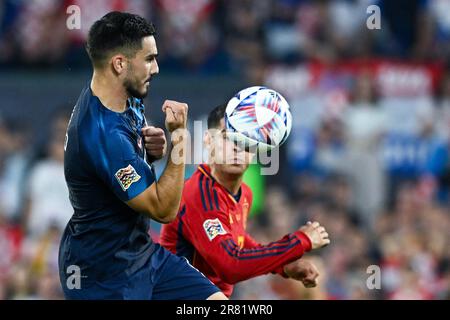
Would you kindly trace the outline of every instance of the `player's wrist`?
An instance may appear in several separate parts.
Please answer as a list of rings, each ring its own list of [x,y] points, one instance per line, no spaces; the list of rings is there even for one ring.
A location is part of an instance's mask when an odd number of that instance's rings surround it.
[[[174,131],[170,133],[170,141],[173,146],[184,143],[186,143],[186,142],[188,138],[188,131],[185,129],[180,129],[182,128],[175,130]]]
[[[186,162],[186,154],[189,150],[186,150],[187,142],[188,137],[185,130],[178,130],[171,135],[168,153],[172,164],[179,166],[184,166]]]
[[[300,241],[303,248],[305,252],[311,251],[312,249],[312,244],[311,240],[303,231],[299,230],[298,230],[294,233]]]
[[[283,277],[284,278],[289,278],[288,274],[285,271],[285,266],[283,266],[285,265],[281,266],[276,269],[271,273],[276,274],[277,274]]]

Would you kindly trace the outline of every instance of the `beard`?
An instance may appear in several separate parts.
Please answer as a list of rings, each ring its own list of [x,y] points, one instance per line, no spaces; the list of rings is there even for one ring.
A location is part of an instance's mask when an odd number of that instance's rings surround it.
[[[128,95],[137,98],[142,99],[146,97],[148,93],[148,89],[145,85],[141,86],[143,90],[139,90],[140,85],[139,84],[138,80],[134,80],[134,81],[127,77],[124,82],[124,86]]]
[[[135,98],[142,99],[146,97],[148,93],[148,86],[146,86],[146,83],[142,84],[140,82],[135,76],[134,69],[132,65],[131,63],[128,71],[127,75],[124,81],[124,88],[125,88],[128,95]]]

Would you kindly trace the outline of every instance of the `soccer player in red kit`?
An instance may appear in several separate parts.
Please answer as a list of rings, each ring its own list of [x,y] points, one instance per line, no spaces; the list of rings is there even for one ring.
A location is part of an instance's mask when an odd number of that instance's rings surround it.
[[[246,222],[252,202],[252,191],[241,179],[251,160],[252,154],[242,149],[227,138],[224,121],[225,105],[215,108],[208,116],[208,131],[205,136],[205,144],[210,152],[209,165],[201,164],[192,177],[185,182],[180,208],[176,220],[163,226],[161,233],[161,244],[172,252],[187,258],[191,264],[218,286],[227,297],[231,296],[235,283],[267,273],[276,273],[282,276],[302,281],[306,288],[316,286],[318,272],[314,265],[300,258],[305,252],[322,247],[330,243],[327,232],[318,222],[308,224],[276,241],[265,245],[257,243],[246,231]]]

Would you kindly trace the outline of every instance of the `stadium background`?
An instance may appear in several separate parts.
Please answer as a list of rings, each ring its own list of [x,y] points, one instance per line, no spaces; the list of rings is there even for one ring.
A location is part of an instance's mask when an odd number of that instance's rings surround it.
[[[295,126],[287,144],[282,147],[280,171],[276,176],[260,177],[254,167],[247,179],[257,194],[248,230],[260,242],[268,242],[294,230],[308,220],[317,219],[329,230],[333,244],[311,256],[321,271],[320,286],[306,291],[301,284],[270,275],[247,281],[238,285],[232,298],[239,299],[450,299],[449,139],[450,135],[450,0],[397,0],[393,1],[341,0],[332,1],[284,0],[112,0],[0,0],[0,299],[62,299],[57,270],[57,253],[61,231],[72,213],[63,174],[63,143],[68,117],[82,87],[88,82],[92,71],[82,45],[92,22],[110,10],[132,11],[151,19],[157,25],[160,72],[146,100],[147,116],[153,124],[162,125],[161,104],[167,97],[189,103],[191,120],[203,120],[209,109],[228,100],[235,92],[247,86],[264,84],[282,92],[291,104]],[[381,30],[368,30],[366,7],[376,3],[381,9]],[[66,8],[73,3],[81,8],[81,30],[68,30]],[[381,266],[381,290],[369,290],[366,285],[368,265]],[[159,225],[153,224],[152,236],[157,240]],[[196,167],[189,166],[188,175]]]

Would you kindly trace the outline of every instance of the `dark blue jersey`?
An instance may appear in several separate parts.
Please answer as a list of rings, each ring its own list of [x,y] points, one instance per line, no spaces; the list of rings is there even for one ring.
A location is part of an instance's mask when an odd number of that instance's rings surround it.
[[[128,99],[127,108],[123,113],[114,112],[106,108],[87,86],[82,92],[73,111],[66,138],[64,166],[66,179],[74,212],[64,232],[61,242],[59,258],[60,273],[62,285],[67,296],[66,280],[70,275],[67,270],[70,266],[77,266],[81,272],[81,288],[85,289],[91,286],[100,287],[106,291],[126,287],[130,279],[135,279],[142,268],[147,265],[155,247],[149,234],[149,218],[134,211],[124,203],[140,194],[155,181],[155,177],[145,158],[145,150],[140,130],[145,125],[144,107],[140,99]]]

